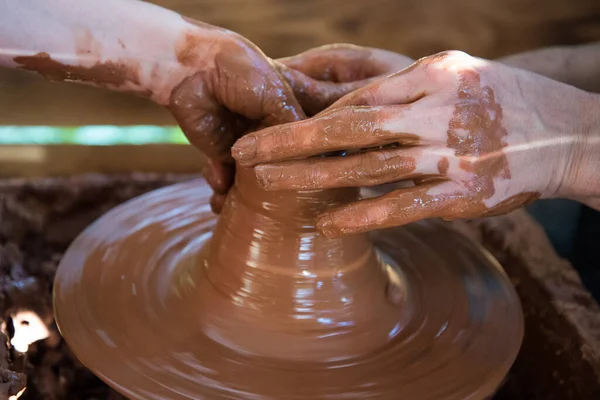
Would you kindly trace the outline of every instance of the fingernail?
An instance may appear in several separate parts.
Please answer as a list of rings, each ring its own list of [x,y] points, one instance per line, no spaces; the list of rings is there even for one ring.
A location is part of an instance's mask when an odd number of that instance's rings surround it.
[[[255,136],[244,136],[237,141],[233,146],[231,151],[232,155],[237,161],[242,162],[247,162],[251,160],[256,156],[257,148],[257,142]]]
[[[331,214],[325,214],[318,217],[317,222],[317,230],[324,236],[330,239],[336,238],[341,236],[341,231],[336,227],[333,219]]]
[[[273,179],[273,175],[272,173],[273,167],[269,166],[263,166],[259,166],[255,167],[255,173],[257,180],[258,184],[262,189],[267,190],[272,190],[274,185]]]

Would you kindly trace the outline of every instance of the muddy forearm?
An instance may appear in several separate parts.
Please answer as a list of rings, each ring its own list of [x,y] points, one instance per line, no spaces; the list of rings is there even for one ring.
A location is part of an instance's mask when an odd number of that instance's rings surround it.
[[[596,93],[600,92],[600,42],[582,45],[546,48],[517,54],[502,58],[498,60],[503,63],[510,66],[532,71],[558,81],[563,82],[587,91]]]
[[[192,50],[180,47],[189,45],[187,38],[189,30],[202,31],[203,27],[191,24],[175,12],[136,0],[22,0],[18,1],[0,1],[0,65],[38,72],[50,79],[62,81],[74,81],[121,91],[135,92],[152,98],[160,104],[166,104],[172,88],[192,72],[181,61],[181,57],[191,50],[197,55],[209,50],[216,30],[206,26],[206,40],[198,40]],[[207,64],[213,61],[207,56]]]

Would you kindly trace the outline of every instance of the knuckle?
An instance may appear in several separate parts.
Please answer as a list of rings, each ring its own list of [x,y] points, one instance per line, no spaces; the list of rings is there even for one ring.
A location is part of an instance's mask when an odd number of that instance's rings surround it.
[[[364,160],[361,164],[365,174],[368,174],[371,179],[383,178],[387,176],[393,168],[390,158],[384,152],[380,151],[373,151],[365,154]]]
[[[345,106],[338,109],[332,110],[316,120],[316,129],[311,138],[313,142],[322,142],[327,143],[331,141],[339,141],[348,132],[348,119],[351,118],[351,113],[352,107],[348,106]]]
[[[374,86],[365,88],[358,93],[354,100],[353,104],[357,106],[368,106],[372,105],[377,104],[378,96],[377,94],[378,90],[378,86]]]

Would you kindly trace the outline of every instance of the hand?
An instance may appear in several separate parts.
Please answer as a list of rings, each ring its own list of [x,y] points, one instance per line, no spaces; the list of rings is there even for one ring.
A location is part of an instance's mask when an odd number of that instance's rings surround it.
[[[299,114],[284,115],[289,110],[281,108],[282,104],[294,104],[294,111],[298,109],[285,84],[269,60],[252,44],[237,35],[225,35],[217,45],[228,49],[227,53],[216,52],[214,64],[219,68],[190,77],[171,94],[171,109],[191,143],[209,156],[203,174],[215,192],[211,202],[214,211],[219,212],[233,182],[234,168],[230,154],[230,148],[236,139],[259,125],[266,126],[299,118]],[[304,110],[310,113],[316,113],[330,105],[344,95],[371,82],[375,78],[398,71],[412,63],[410,58],[387,51],[348,45],[331,45],[317,48],[295,56],[278,60],[278,70],[283,73]],[[229,79],[222,83],[214,78],[235,76],[235,82]],[[268,87],[267,94],[250,89]],[[249,105],[256,109],[248,110]],[[284,95],[282,102],[278,97]]]
[[[461,52],[446,52],[422,59],[400,72],[347,95],[324,112],[309,120],[269,128],[246,136],[233,145],[232,154],[243,165],[258,165],[255,169],[260,182],[268,190],[309,190],[342,187],[363,187],[413,179],[413,186],[332,210],[319,218],[318,227],[328,237],[405,224],[425,218],[471,218],[507,212],[540,197],[573,196],[571,181],[577,180],[577,156],[582,152],[584,122],[590,120],[584,112],[589,101],[589,94],[537,75],[473,57]],[[348,152],[346,156],[305,158],[340,151]]]
[[[303,119],[304,115],[289,86],[274,64],[254,45],[238,35],[191,20],[188,36],[188,45],[184,46],[184,54],[180,56],[184,68],[190,68],[194,71],[172,90],[168,106],[190,142],[208,157],[203,174],[215,193],[211,201],[212,209],[218,213],[233,182],[234,164],[229,151],[235,140],[247,132],[262,126],[268,126]],[[197,52],[194,48],[195,43],[203,43],[209,40],[211,44],[206,53]]]
[[[411,65],[414,61],[410,58],[390,51],[347,44],[333,44],[315,48],[295,56],[276,60],[287,68],[280,68],[292,86],[295,94],[307,115],[314,115],[323,110],[348,93],[363,87],[377,79],[399,71]]]

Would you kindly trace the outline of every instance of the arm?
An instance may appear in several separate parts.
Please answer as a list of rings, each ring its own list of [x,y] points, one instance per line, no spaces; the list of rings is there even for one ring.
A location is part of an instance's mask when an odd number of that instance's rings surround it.
[[[581,117],[581,132],[582,138],[580,146],[577,147],[571,157],[569,173],[564,181],[564,188],[560,191],[559,196],[576,200],[600,211],[600,94],[588,94],[586,103],[582,104]]]
[[[187,21],[175,12],[137,0],[19,0],[21,1],[0,1],[0,65],[35,71],[52,80],[63,81],[74,81],[116,90],[134,92],[151,98],[160,104],[167,106],[172,89],[185,78],[197,71],[202,62],[210,64],[214,58],[210,53],[212,43],[228,35],[227,31],[208,26],[197,26]],[[193,36],[196,41],[187,40]]]
[[[496,60],[506,65],[530,71],[579,88],[591,92],[600,92],[600,42],[582,45],[545,48],[504,57]]]
[[[217,194],[212,203],[218,208],[231,184],[233,176],[230,148],[237,138],[256,125],[266,126],[300,119],[305,116],[290,87],[272,62],[253,44],[233,32],[188,19],[172,11],[139,0],[0,0],[0,66],[24,69],[39,73],[52,80],[76,82],[141,95],[169,108],[191,143],[208,157],[206,178]]]

